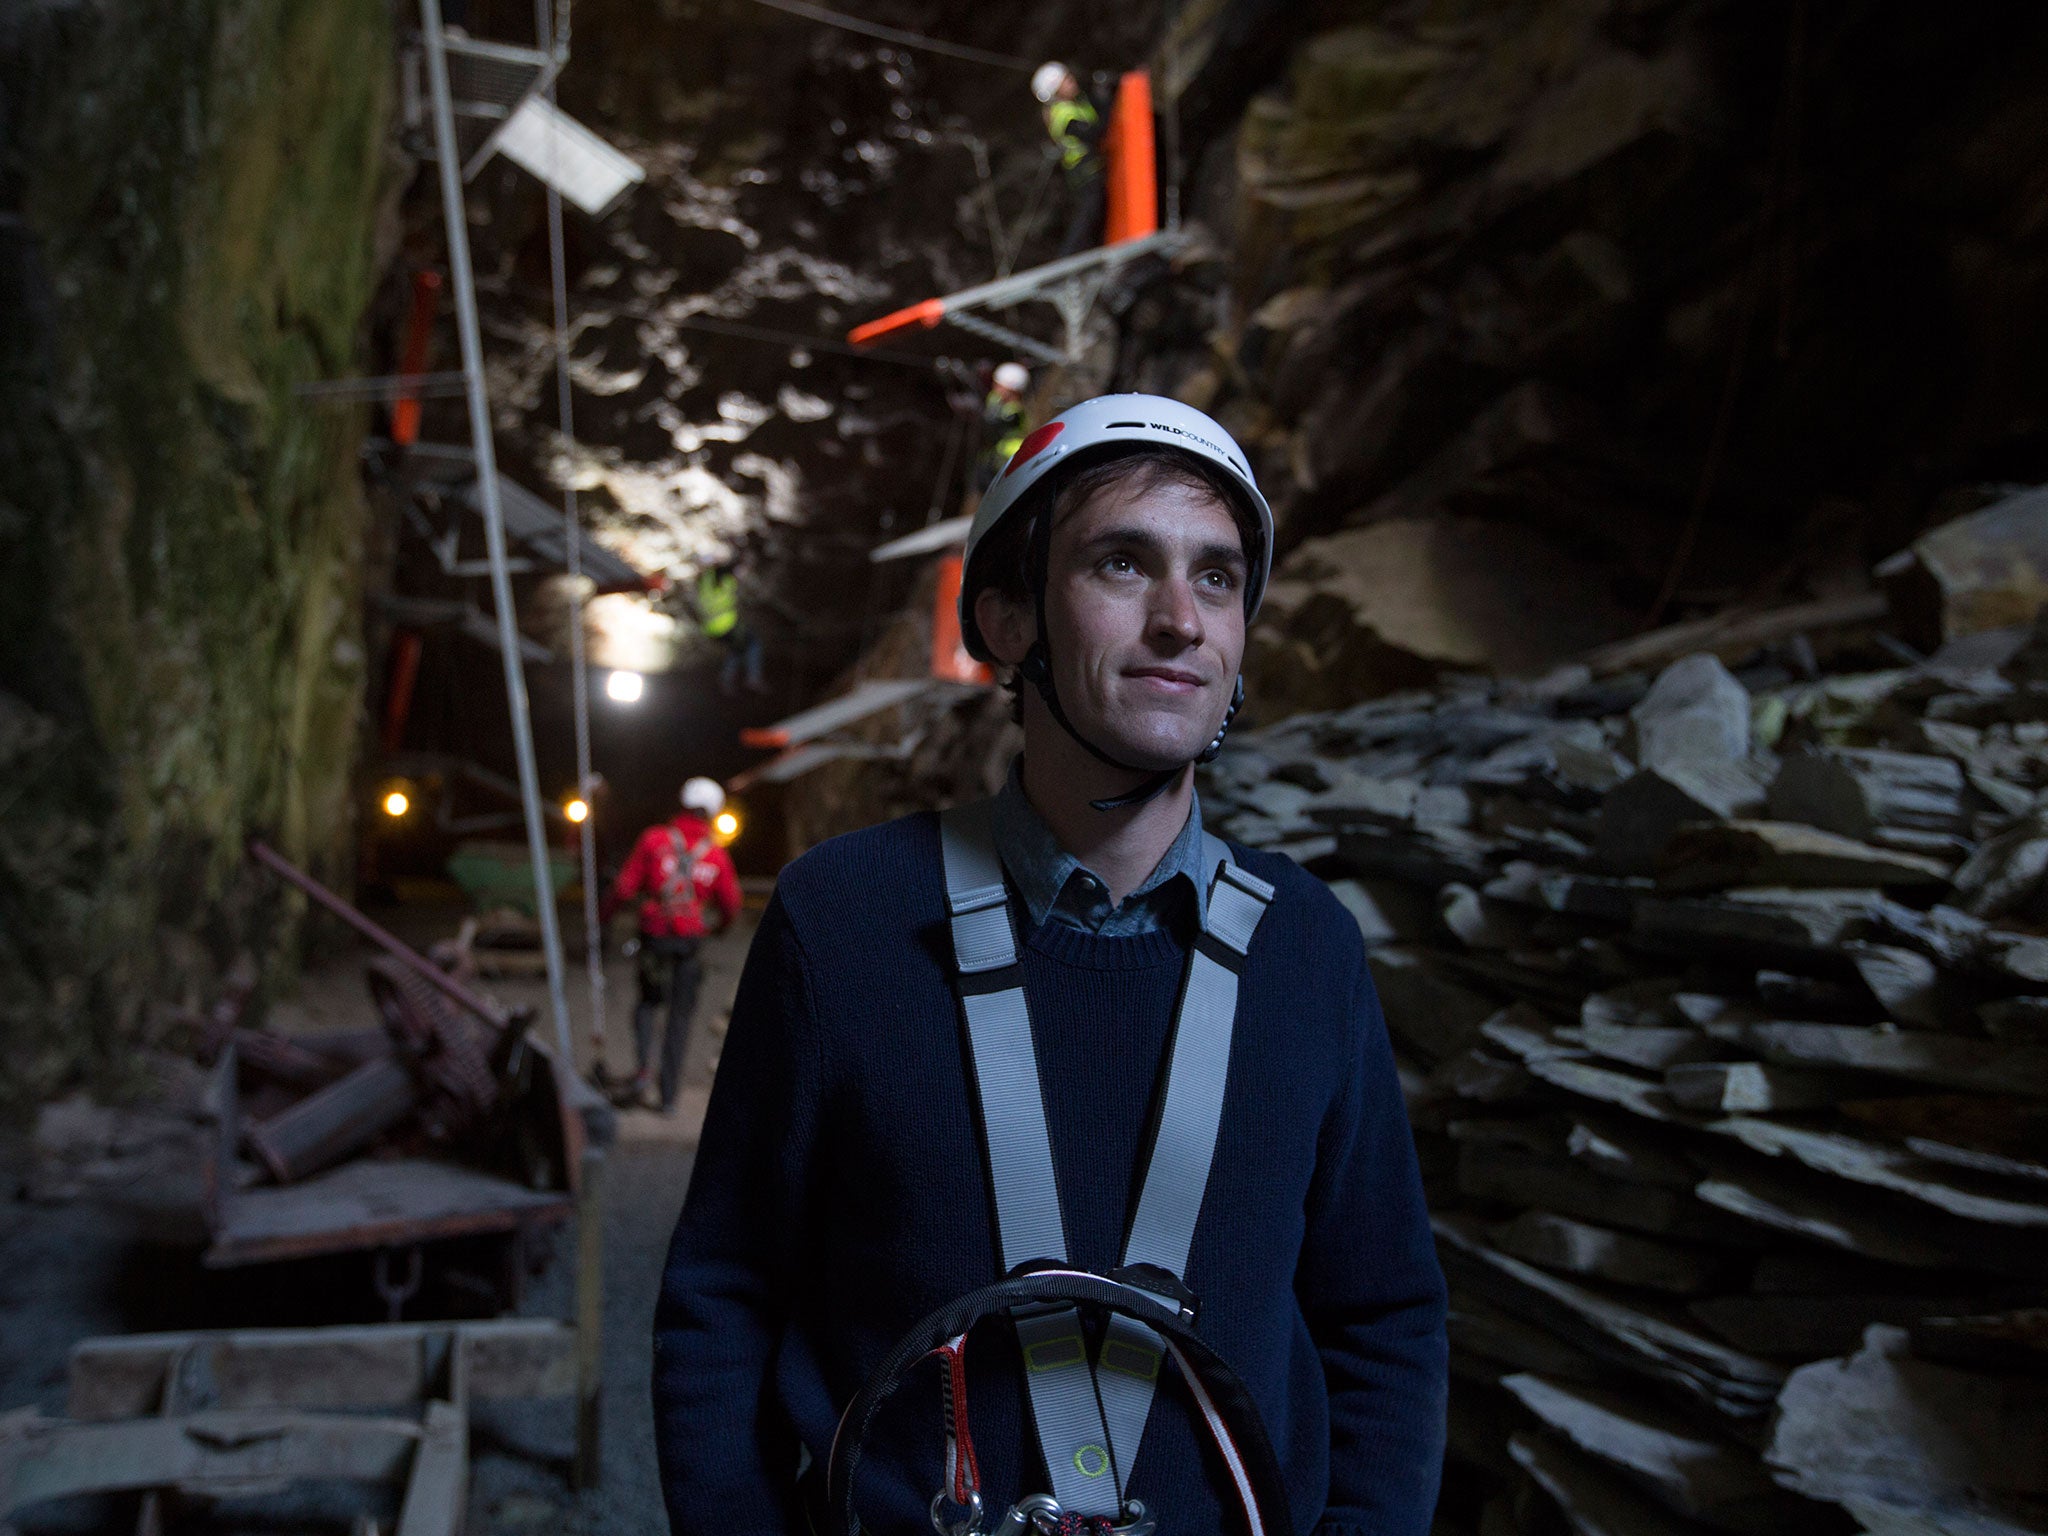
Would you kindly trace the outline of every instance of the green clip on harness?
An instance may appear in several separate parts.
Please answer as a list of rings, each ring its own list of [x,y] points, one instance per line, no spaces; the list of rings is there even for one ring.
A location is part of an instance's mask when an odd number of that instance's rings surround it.
[[[1074,1275],[1066,1239],[1005,877],[994,844],[991,801],[982,801],[943,813],[941,831],[948,904],[972,1074],[984,1129],[1002,1266],[1012,1278],[1042,1270]],[[1120,1269],[1098,1280],[1165,1310],[1188,1335],[1195,1320],[1194,1298],[1183,1278],[1218,1138],[1238,995],[1238,973],[1274,888],[1236,865],[1220,838],[1204,834],[1205,864],[1216,872],[1202,899],[1202,924],[1184,976],[1157,1127]],[[1069,1300],[1041,1299],[1009,1307],[1024,1359],[1034,1425],[1059,1513],[1099,1524],[1139,1515],[1128,1507],[1127,1486],[1166,1356],[1185,1357],[1140,1316],[1113,1308],[1098,1356],[1091,1362],[1079,1312]],[[1198,1383],[1190,1381],[1221,1442],[1232,1438]],[[1284,1536],[1286,1522],[1261,1521],[1241,1479],[1253,1529]],[[1251,1411],[1241,1387],[1223,1393]]]

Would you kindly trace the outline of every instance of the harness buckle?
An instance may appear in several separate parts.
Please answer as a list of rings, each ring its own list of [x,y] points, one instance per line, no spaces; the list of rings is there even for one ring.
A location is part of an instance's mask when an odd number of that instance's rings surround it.
[[[1146,1261],[1121,1266],[1111,1271],[1106,1278],[1143,1292],[1150,1297],[1174,1308],[1185,1325],[1192,1327],[1196,1323],[1200,1305],[1199,1298],[1181,1279],[1162,1266]]]

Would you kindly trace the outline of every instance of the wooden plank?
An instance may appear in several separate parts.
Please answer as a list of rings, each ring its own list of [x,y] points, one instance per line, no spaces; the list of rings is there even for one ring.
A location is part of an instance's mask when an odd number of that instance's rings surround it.
[[[177,1486],[203,1491],[310,1477],[348,1481],[388,1481],[405,1472],[422,1433],[412,1420],[317,1414],[210,1410],[177,1417],[89,1425],[39,1419],[13,1420],[0,1427],[0,1517],[29,1504],[97,1492],[122,1492]]]
[[[557,1192],[533,1190],[510,1180],[430,1159],[357,1160],[290,1187],[242,1190],[225,1202],[225,1219],[203,1261],[212,1268],[283,1258],[411,1244],[449,1237],[511,1231],[521,1226],[565,1221],[574,1209],[570,1198]]]
[[[72,1419],[89,1422],[138,1417],[153,1412],[171,1365],[187,1351],[210,1382],[213,1405],[225,1409],[375,1409],[419,1404],[435,1390],[451,1349],[460,1348],[471,1395],[482,1401],[570,1396],[576,1390],[576,1339],[571,1328],[553,1319],[504,1319],[460,1324],[403,1324],[114,1336],[84,1340],[71,1350],[67,1412]]]
[[[577,1212],[576,1347],[577,1445],[575,1476],[577,1488],[595,1488],[602,1480],[602,1374],[605,1297],[603,1279],[603,1230],[606,1160],[603,1150],[592,1148],[584,1153]]]
[[[230,1200],[241,1141],[239,1105],[239,1058],[236,1044],[232,1038],[222,1050],[209,1078],[203,1105],[205,1115],[213,1126],[213,1140],[204,1170],[202,1203],[208,1231],[219,1232]]]
[[[466,1411],[452,1402],[437,1401],[427,1404],[421,1436],[410,1467],[395,1536],[457,1536],[463,1523],[469,1473]]]

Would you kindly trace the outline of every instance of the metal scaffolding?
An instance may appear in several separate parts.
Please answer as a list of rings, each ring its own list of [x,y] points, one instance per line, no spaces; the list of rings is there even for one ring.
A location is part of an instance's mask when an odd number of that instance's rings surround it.
[[[463,160],[460,154],[448,58],[439,0],[420,0],[424,51],[430,93],[436,154],[480,504],[526,833],[531,861],[557,1051],[565,1066],[574,1060],[564,981],[564,965],[513,596],[468,237],[463,190]]]

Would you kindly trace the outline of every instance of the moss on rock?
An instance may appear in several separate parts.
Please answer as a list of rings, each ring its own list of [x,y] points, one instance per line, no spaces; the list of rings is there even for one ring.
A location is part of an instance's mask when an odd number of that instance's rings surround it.
[[[183,0],[47,7],[0,41],[0,95],[14,98],[5,192],[21,215],[0,263],[0,330],[19,338],[0,377],[0,407],[19,429],[0,445],[0,641],[0,776],[0,1095],[40,1094],[77,1075],[115,1071],[131,1045],[243,944],[279,956],[292,924],[242,873],[241,844],[257,833],[319,869],[347,869],[351,770],[361,710],[360,557],[366,514],[355,467],[362,418],[295,398],[296,384],[351,371],[376,269],[373,230],[384,171],[391,68],[389,10],[375,0]]]

